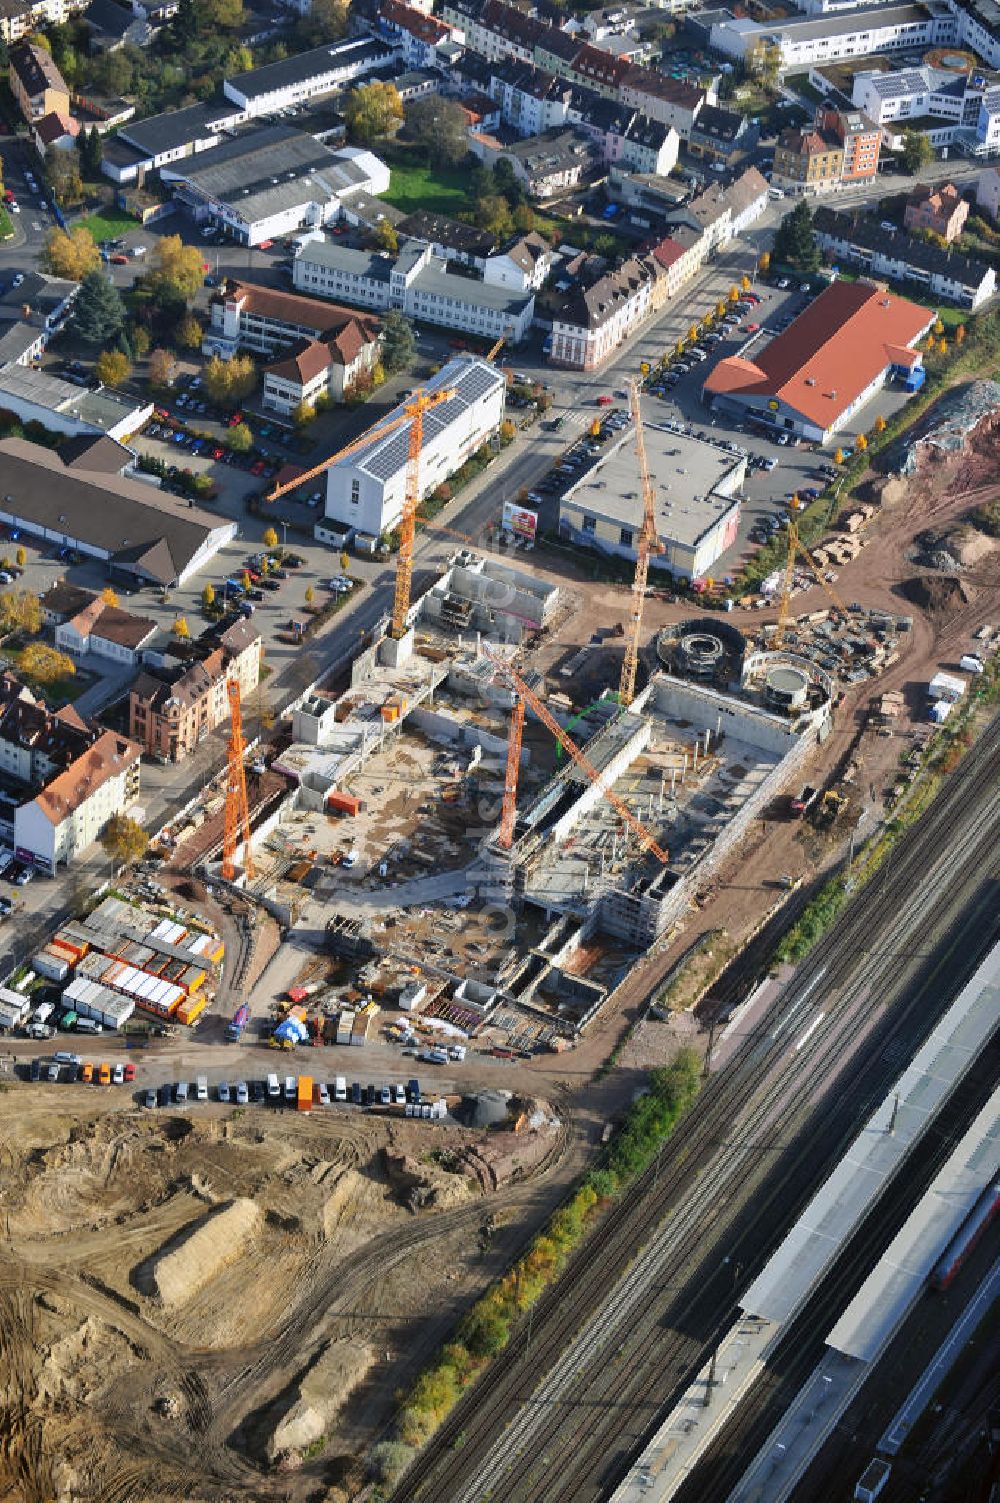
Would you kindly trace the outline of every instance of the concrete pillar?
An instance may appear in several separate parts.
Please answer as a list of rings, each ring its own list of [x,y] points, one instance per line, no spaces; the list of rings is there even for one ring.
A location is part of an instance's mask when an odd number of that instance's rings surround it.
[[[415,638],[414,628],[410,627],[399,640],[388,636],[381,641],[379,648],[379,660],[385,666],[397,668],[402,666],[412,658]]]

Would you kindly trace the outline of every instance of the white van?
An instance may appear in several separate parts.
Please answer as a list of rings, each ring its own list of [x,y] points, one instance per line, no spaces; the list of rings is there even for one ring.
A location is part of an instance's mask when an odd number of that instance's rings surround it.
[[[27,1037],[35,1040],[47,1040],[54,1036],[55,1030],[52,1026],[37,1022],[32,1022],[26,1027],[25,1032]]]
[[[336,1101],[347,1101],[347,1092],[346,1077],[338,1075],[335,1079],[335,1088],[334,1095]]]
[[[42,1002],[35,1010],[32,1021],[39,1024],[45,1023],[51,1016],[54,1011],[54,1004],[47,1002]]]
[[[280,1099],[281,1090],[277,1073],[269,1073],[267,1077],[266,1089],[268,1100],[273,1101]]]
[[[103,1025],[94,1019],[78,1017],[75,1027],[77,1032],[92,1035],[100,1035],[103,1031]]]
[[[771,199],[780,200],[784,198],[785,196],[784,190],[776,186],[773,185],[768,188],[768,195]]]
[[[199,1102],[208,1101],[208,1088],[207,1077],[203,1076],[198,1076],[196,1080],[196,1098]]]

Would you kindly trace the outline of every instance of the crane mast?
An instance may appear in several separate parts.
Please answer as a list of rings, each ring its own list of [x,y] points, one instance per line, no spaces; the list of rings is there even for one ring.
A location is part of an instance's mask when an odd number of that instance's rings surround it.
[[[646,455],[638,381],[631,381],[630,386],[630,407],[635,429],[635,438],[643,505],[643,517],[637,544],[636,567],[632,590],[631,616],[625,642],[625,649],[619,691],[619,701],[627,707],[634,699],[641,638],[641,629],[650,554],[664,551],[657,532],[655,516],[655,498]]]
[[[239,842],[242,837],[244,873],[249,880],[254,874],[250,842],[250,828],[244,764],[245,746],[242,729],[240,681],[231,677],[227,682],[227,693],[230,705],[231,725],[227,756],[227,777],[224,819],[223,853],[221,871],[223,879],[233,882],[236,872],[236,853]]]

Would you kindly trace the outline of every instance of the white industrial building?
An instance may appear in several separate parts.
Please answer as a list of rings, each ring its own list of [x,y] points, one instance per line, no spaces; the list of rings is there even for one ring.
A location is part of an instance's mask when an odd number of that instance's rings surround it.
[[[646,422],[644,428],[647,457],[656,494],[657,530],[663,552],[651,556],[651,563],[687,580],[706,576],[719,556],[736,540],[740,511],[740,494],[746,471],[746,458],[714,442],[691,438],[674,428]],[[565,539],[634,560],[643,517],[643,504],[634,437],[630,431],[615,444],[598,454],[594,464],[570,485],[559,503],[559,532]]]
[[[278,125],[259,127],[238,134],[206,153],[161,167],[161,179],[174,187],[175,197],[188,208],[197,223],[221,225],[239,241],[251,246],[289,234],[304,226],[318,227],[338,217],[345,201],[360,193],[375,195],[388,191],[390,177],[388,168],[371,153],[355,147],[332,148],[289,126]]]
[[[452,388],[455,395],[424,413],[420,473],[421,496],[427,495],[449,478],[473,453],[496,434],[503,419],[506,384],[503,373],[480,359],[459,357],[450,361],[421,388],[427,393]],[[397,407],[371,429],[366,443],[328,469],[325,516],[346,528],[375,538],[398,526],[402,514],[410,424],[406,421],[387,433],[382,430],[403,411]]]
[[[989,67],[1000,67],[1000,6],[996,0],[928,0],[922,3],[862,7],[837,0],[805,0],[805,17],[790,17],[775,21],[755,21],[727,12],[713,19],[708,42],[713,51],[746,61],[774,46],[780,50],[782,68],[790,69],[833,60],[881,53],[914,54],[931,47],[955,46],[972,49]]]
[[[447,262],[434,255],[431,245],[415,240],[402,241],[397,255],[355,249],[319,239],[304,244],[296,256],[292,281],[298,291],[378,311],[395,308],[416,319],[490,339],[505,337],[508,343],[520,343],[530,328],[534,312],[533,293],[522,293],[459,274]]]
[[[274,113],[336,91],[376,70],[384,68],[398,58],[397,50],[382,41],[369,37],[342,40],[273,62],[227,79],[223,83],[223,94],[250,117]]]
[[[926,66],[887,71],[871,70],[855,74],[851,101],[882,129],[884,137],[893,145],[898,132],[915,120],[935,147],[958,142],[974,155],[988,155],[1000,150],[1000,87],[988,84],[985,76],[960,74]],[[814,85],[823,89],[819,79],[813,79]]]

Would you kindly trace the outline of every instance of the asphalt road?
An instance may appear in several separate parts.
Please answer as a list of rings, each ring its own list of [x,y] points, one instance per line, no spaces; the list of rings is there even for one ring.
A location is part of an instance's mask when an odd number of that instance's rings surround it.
[[[997,838],[1000,821],[1000,722],[996,722],[925,816],[898,845],[877,886],[852,904],[728,1065],[706,1083],[699,1104],[652,1167],[578,1256],[467,1400],[460,1403],[395,1492],[397,1502],[446,1497],[453,1503],[484,1501],[501,1482],[507,1503],[594,1503],[611,1493],[675,1396],[706,1361],[712,1343],[735,1315],[737,1296],[759,1271],[863,1120],[1000,933]]]

